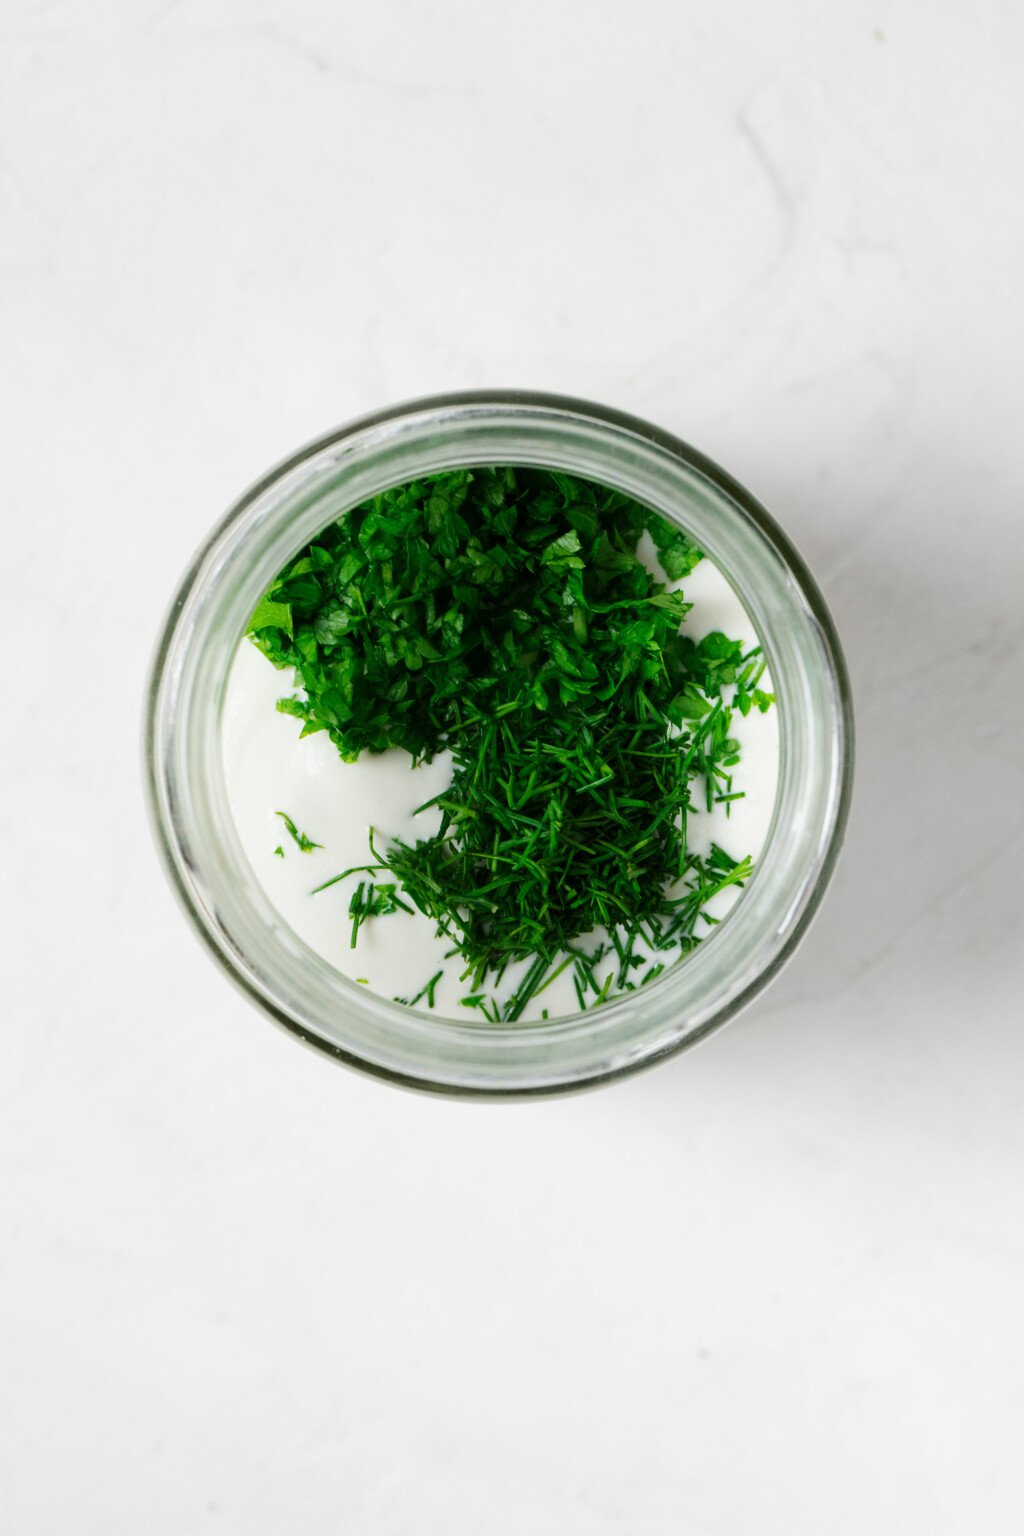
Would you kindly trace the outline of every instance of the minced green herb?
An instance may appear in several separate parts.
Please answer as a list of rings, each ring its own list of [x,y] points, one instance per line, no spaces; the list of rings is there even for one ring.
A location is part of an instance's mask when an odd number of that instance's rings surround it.
[[[419,991],[410,998],[403,998],[395,999],[411,1006],[415,1006],[421,999],[426,998],[429,1007],[433,1009],[435,1005],[435,990],[444,973],[443,969],[437,971]]]
[[[371,882],[360,882],[352,896],[349,906],[349,915],[352,919],[350,947],[354,949],[357,944],[358,932],[363,922],[370,918],[389,914],[401,910],[411,914],[413,909],[397,895],[397,884],[377,883]]]
[[[674,959],[698,942],[697,919],[715,894],[750,877],[751,860],[733,860],[718,846],[702,859],[687,847],[687,815],[694,795],[706,808],[738,798],[732,777],[739,755],[722,689],[731,686],[740,712],[768,709],[773,697],[758,687],[764,667],[760,654],[717,632],[695,644],[681,627],[691,605],[652,576],[636,552],[646,530],[670,579],[685,577],[702,557],[683,533],[622,493],[547,469],[473,468],[431,477],[387,490],[328,527],[285,568],[253,616],[249,633],[275,666],[294,669],[297,696],[279,700],[278,708],[302,721],[302,735],[325,730],[345,760],[402,747],[416,763],[450,749],[454,766],[451,786],[429,803],[441,813],[438,832],[413,844],[395,839],[357,872],[367,876],[350,903],[353,946],[363,921],[404,909],[398,890],[450,939],[471,989],[460,1002],[491,1019],[517,1019],[535,994],[570,964],[581,1008],[650,982],[665,968],[634,955],[637,942]],[[527,974],[501,1008],[489,994],[510,962],[529,958]],[[594,967],[612,953],[617,963],[599,986]],[[432,1007],[437,976],[420,992]]]
[[[309,852],[315,849],[324,847],[323,845],[313,841],[304,833],[300,831],[290,816],[282,811],[276,811],[275,815],[283,820],[286,830],[294,843],[303,852]],[[279,847],[274,852],[280,856],[284,856],[283,848]]]

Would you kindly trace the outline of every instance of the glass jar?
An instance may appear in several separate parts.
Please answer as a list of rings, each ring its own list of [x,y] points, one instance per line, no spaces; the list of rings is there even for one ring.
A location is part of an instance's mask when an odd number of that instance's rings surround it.
[[[243,494],[202,548],[181,583],[157,647],[148,693],[145,733],[147,788],[155,833],[172,883],[195,928],[235,983],[272,1018],[328,1055],[401,1084],[462,1094],[527,1094],[566,1089],[617,1077],[691,1045],[731,1018],[777,974],[806,929],[832,873],[846,821],[852,770],[852,719],[846,670],[832,620],[807,568],[773,520],[733,479],[683,442],[643,421],[590,403],[534,393],[487,391],[418,400],[364,417],[304,448]],[[773,820],[753,878],[729,917],[682,962],[649,985],[592,1010],[542,1023],[497,1024],[435,1017],[367,992],[306,946],[269,902],[244,856],[228,806],[221,754],[221,716],[230,665],[255,605],[289,557],[328,523],[389,486],[452,467],[497,463],[554,467],[624,491],[685,529],[725,575],[741,599],[765,650],[778,702],[781,764]]]

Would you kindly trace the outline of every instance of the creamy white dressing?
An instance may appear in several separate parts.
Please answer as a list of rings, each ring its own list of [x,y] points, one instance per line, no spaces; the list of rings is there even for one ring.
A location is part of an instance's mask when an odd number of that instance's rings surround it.
[[[459,1005],[471,987],[459,979],[464,966],[459,956],[446,957],[452,946],[423,914],[400,912],[364,922],[355,949],[350,947],[349,901],[361,876],[357,874],[315,895],[312,889],[346,868],[370,862],[367,838],[371,826],[380,850],[395,836],[411,843],[436,831],[440,815],[434,808],[415,815],[417,808],[441,792],[451,780],[451,759],[447,752],[413,769],[407,752],[395,750],[345,763],[324,731],[299,740],[300,722],[276,710],[276,700],[291,691],[291,674],[275,669],[248,639],[242,639],[230,670],[222,722],[222,753],[228,799],[237,832],[255,880],[298,936],[342,973],[388,998],[414,996],[437,970],[444,973],[434,992],[435,1013],[483,1022],[482,1016]],[[696,783],[687,827],[689,847],[703,855],[715,841],[733,858],[760,854],[770,825],[778,779],[778,728],[774,707],[763,715],[755,709],[745,718],[734,710],[730,732],[742,748],[732,787],[745,798],[704,811]],[[706,557],[681,584],[692,607],[684,631],[696,640],[717,629],[751,648],[757,641],[746,611],[721,573]],[[522,1019],[554,1018],[579,1010],[570,967],[527,1006]],[[529,966],[529,960],[507,967],[500,989],[487,988],[499,1003],[510,995]],[[287,812],[298,829],[323,847],[302,853],[277,812]],[[730,888],[706,908],[720,920],[743,893]],[[637,553],[663,581],[649,537],[645,534]],[[614,955],[596,968],[599,984],[613,967]],[[772,691],[767,672],[759,686]],[[711,932],[701,919],[696,932]],[[650,956],[665,963],[671,953]]]

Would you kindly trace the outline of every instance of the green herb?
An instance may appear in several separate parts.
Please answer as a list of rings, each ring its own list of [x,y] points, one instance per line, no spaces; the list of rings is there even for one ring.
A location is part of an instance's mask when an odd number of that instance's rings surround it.
[[[435,991],[437,984],[443,976],[443,970],[438,970],[422,988],[412,998],[395,998],[396,1001],[404,1003],[409,1006],[414,1006],[425,997],[429,1006],[432,1010],[435,1005]]]
[[[350,947],[355,949],[360,926],[369,919],[390,914],[400,910],[410,914],[414,910],[397,895],[397,884],[366,882],[361,881],[352,895],[349,906],[349,915],[352,919]]]
[[[472,1008],[480,1010],[490,1022],[497,1023],[501,1021],[501,1015],[494,1001],[485,994],[476,994],[460,999],[461,1006]]]
[[[296,693],[277,707],[302,721],[302,735],[326,730],[344,760],[399,747],[418,763],[450,749],[454,764],[451,786],[429,803],[441,814],[437,833],[411,844],[396,838],[366,865],[326,880],[318,891],[350,875],[389,875],[392,883],[361,880],[350,903],[352,945],[364,920],[409,908],[397,891],[430,918],[466,963],[464,1006],[512,1022],[570,963],[581,1009],[636,986],[636,944],[682,955],[698,941],[697,918],[715,894],[750,877],[752,866],[716,850],[701,860],[687,848],[687,816],[695,799],[707,808],[739,798],[732,778],[739,754],[722,690],[731,687],[742,714],[773,702],[757,685],[765,668],[758,652],[715,632],[694,643],[682,628],[690,604],[651,575],[637,553],[642,534],[649,533],[666,574],[675,581],[693,570],[701,554],[675,526],[618,492],[547,469],[482,468],[456,471],[391,488],[328,527],[285,568],[252,618],[252,639],[276,666],[294,671]],[[510,961],[530,962],[501,1012],[491,993]],[[610,951],[616,963],[599,983],[594,966]],[[305,850],[314,846],[284,817],[290,834]],[[656,979],[667,960],[648,967],[639,985]],[[416,997],[432,1002],[438,974]]]
[[[735,703],[744,717],[748,715],[752,707],[756,706],[761,713],[765,713],[775,701],[775,695],[761,690],[756,686],[764,672],[766,664],[761,657],[760,648],[756,648],[742,658],[746,666],[736,679]]]
[[[690,574],[702,557],[701,551],[681,531],[664,519],[650,516],[647,525],[658,554],[659,562],[670,580],[678,580]]]
[[[272,601],[269,597],[265,597],[258,606],[250,622],[250,629],[255,632],[265,628],[283,630],[288,636],[292,635],[292,620],[291,611],[288,605]]]
[[[291,817],[286,812],[278,811],[274,813],[283,820],[286,830],[293,841],[302,852],[308,852],[324,846],[311,840],[303,833],[299,831]],[[283,849],[274,850],[283,857]]]
[[[279,857],[283,859],[285,856],[283,846],[279,845],[274,849],[274,855]]]

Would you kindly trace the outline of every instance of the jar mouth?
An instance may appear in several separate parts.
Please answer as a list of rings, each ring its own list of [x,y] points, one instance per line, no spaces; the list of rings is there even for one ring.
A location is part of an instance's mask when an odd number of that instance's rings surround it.
[[[524,391],[480,391],[419,399],[361,418],[309,444],[266,475],[235,503],[198,553],[175,595],[152,662],[145,717],[145,777],[152,824],[170,880],[196,930],[233,980],[270,1017],[329,1056],[396,1082],[441,1092],[518,1095],[560,1091],[618,1077],[693,1044],[731,1018],[775,976],[801,938],[827,886],[845,829],[852,777],[852,718],[847,673],[831,616],[807,568],[775,521],[731,476],[682,441],[643,421],[589,402]],[[220,747],[220,714],[231,662],[256,602],[291,555],[333,519],[390,486],[436,471],[485,463],[528,464],[561,470],[625,491],[689,533],[735,589],[765,650],[778,701],[781,762],[774,814],[755,874],[726,922],[658,980],[590,1011],[541,1022],[497,1025],[433,1017],[365,991],[307,946],[281,918],[255,879],[241,848],[227,801]]]

